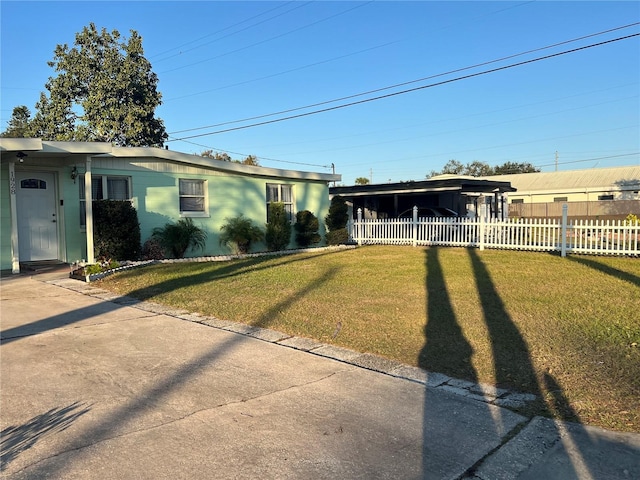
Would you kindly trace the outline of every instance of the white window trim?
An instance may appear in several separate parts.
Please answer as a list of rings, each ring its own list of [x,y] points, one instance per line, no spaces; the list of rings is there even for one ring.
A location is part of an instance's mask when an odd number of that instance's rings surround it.
[[[91,174],[92,179],[100,177],[102,185],[102,189],[103,197],[100,199],[92,199],[92,201],[109,200],[108,195],[108,179],[125,179],[127,182],[127,197],[126,201],[132,202],[132,177],[125,175],[118,175],[96,174]],[[86,212],[86,198],[79,198],[79,202],[81,206],[84,204],[85,206],[84,208],[81,207],[81,211],[83,210]],[[80,223],[80,231],[86,231],[86,216],[85,218],[85,224]],[[92,195],[93,197],[93,190]]]
[[[265,186],[265,190],[269,185],[274,185],[278,187],[278,200],[275,202],[277,203],[291,204],[291,216],[290,223],[294,224],[296,220],[296,208],[295,185],[290,183],[267,183]],[[282,186],[288,186],[291,190],[291,202],[283,202],[282,197]],[[269,206],[272,202],[266,198],[266,217],[268,217]]]
[[[210,218],[209,206],[208,183],[208,179],[194,178],[178,178],[178,202],[179,216],[182,218]],[[180,200],[182,196],[180,193],[180,180],[194,180],[203,182],[204,200],[204,211],[180,211]]]

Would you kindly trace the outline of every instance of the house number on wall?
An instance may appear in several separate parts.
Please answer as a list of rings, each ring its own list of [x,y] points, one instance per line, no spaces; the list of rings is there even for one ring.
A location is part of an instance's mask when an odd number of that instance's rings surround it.
[[[11,195],[15,195],[16,193],[16,186],[15,173],[14,171],[10,171],[10,193]]]

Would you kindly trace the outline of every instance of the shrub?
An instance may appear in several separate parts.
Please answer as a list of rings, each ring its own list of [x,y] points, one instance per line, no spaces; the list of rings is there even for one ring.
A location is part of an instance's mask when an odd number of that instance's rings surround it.
[[[337,230],[346,227],[348,220],[348,207],[344,198],[338,195],[333,197],[331,200],[329,211],[327,217],[325,218],[325,222],[329,230]]]
[[[630,213],[625,219],[625,225],[636,225],[640,224],[640,218],[634,214]]]
[[[326,236],[327,244],[330,245],[339,245],[348,243],[349,239],[348,232],[346,228],[341,228],[343,229],[339,229],[327,232]]]
[[[266,225],[265,241],[269,250],[276,251],[285,249],[289,244],[291,237],[291,224],[286,211],[284,203],[278,202],[274,202],[269,205],[268,221]]]
[[[120,260],[137,260],[140,255],[140,244],[141,240],[140,229],[136,210],[129,201],[101,200],[93,203],[94,246],[95,258],[112,258]]]
[[[195,225],[191,218],[183,218],[174,223],[168,223],[163,227],[157,227],[153,229],[152,235],[164,249],[171,254],[172,258],[183,258],[188,249],[194,249],[198,248],[204,250],[207,236],[206,232],[201,228]]]
[[[308,210],[298,211],[296,215],[296,222],[294,226],[296,233],[295,238],[298,245],[302,247],[307,247],[311,245],[319,243],[321,239],[320,235],[318,234],[319,222],[316,216]]]
[[[161,260],[165,258],[164,248],[163,248],[158,239],[154,237],[150,237],[150,238],[146,240],[142,247],[142,251],[141,256],[142,260]]]
[[[346,227],[348,220],[348,207],[345,200],[340,196],[334,196],[331,200],[331,202],[328,215],[325,218],[325,222],[329,231],[326,236],[328,245],[335,245],[345,243],[348,241],[348,234]]]
[[[220,244],[232,248],[239,253],[247,253],[250,249],[252,243],[264,239],[264,232],[257,226],[253,224],[251,220],[240,214],[239,216],[230,218],[225,218],[225,223],[221,228],[221,233],[219,239]]]

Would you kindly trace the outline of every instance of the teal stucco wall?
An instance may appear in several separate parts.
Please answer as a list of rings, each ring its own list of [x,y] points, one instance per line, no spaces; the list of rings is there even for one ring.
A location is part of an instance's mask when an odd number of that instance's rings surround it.
[[[220,229],[227,218],[243,214],[264,230],[267,215],[266,196],[266,187],[268,183],[293,185],[294,211],[309,210],[320,219],[320,235],[325,235],[323,218],[328,214],[329,202],[328,184],[324,181],[244,174],[149,159],[93,159],[91,172],[93,176],[127,177],[130,181],[132,202],[138,213],[142,244],[150,237],[154,228],[179,220],[181,216],[179,208],[179,179],[202,179],[206,181],[208,205],[208,215],[193,217],[194,223],[207,231],[206,249],[187,252],[186,256],[205,256],[231,253],[229,249],[219,244]],[[69,164],[54,166],[52,159],[42,161],[48,171],[56,171],[58,187],[57,197],[60,226],[60,260],[71,262],[87,259],[86,242],[86,231],[81,225],[80,180],[71,178],[70,173],[73,166]],[[4,270],[11,269],[11,224],[9,194],[8,165],[4,164],[0,170],[0,216],[2,228],[0,232],[0,268]],[[76,165],[80,175],[84,172],[84,156]],[[253,245],[252,251],[266,250],[266,244]],[[293,230],[290,247],[295,247]]]
[[[216,255],[230,253],[229,249],[219,245],[220,230],[226,219],[242,214],[264,229],[267,214],[266,197],[266,184],[272,183],[293,185],[295,211],[309,210],[322,220],[328,212],[329,204],[328,188],[325,182],[296,181],[255,176],[224,174],[206,176],[195,174],[152,174],[138,175],[132,178],[133,184],[134,204],[138,210],[139,219],[141,226],[141,237],[143,242],[150,237],[154,227],[162,226],[168,222],[175,222],[180,218],[178,185],[180,178],[206,179],[209,216],[193,218],[194,223],[207,231],[207,239],[204,251],[189,251],[186,256]],[[256,244],[253,249],[257,251],[266,249],[265,244]],[[290,247],[295,246],[293,232]],[[323,228],[319,233],[324,234]]]

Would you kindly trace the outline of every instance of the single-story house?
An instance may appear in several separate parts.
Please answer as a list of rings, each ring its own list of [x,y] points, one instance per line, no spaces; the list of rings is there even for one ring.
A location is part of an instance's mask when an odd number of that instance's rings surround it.
[[[506,212],[505,205],[508,193],[515,191],[509,182],[495,179],[487,180],[467,176],[441,175],[427,180],[393,183],[330,187],[331,196],[342,196],[352,210],[351,214],[355,219],[358,209],[362,209],[363,218],[393,218],[416,206],[424,208],[431,207],[442,207],[450,209],[462,216],[474,217],[481,214],[495,218],[502,218]]]
[[[294,220],[296,211],[309,210],[321,220],[327,215],[330,201],[328,188],[329,182],[340,181],[341,175],[267,168],[223,161],[153,147],[116,147],[109,143],[46,141],[34,138],[0,138],[0,269],[20,272],[20,262],[50,260],[57,260],[69,263],[83,260],[94,263],[92,202],[99,199],[128,200],[136,207],[143,242],[150,237],[153,229],[185,217],[191,217],[208,235],[204,252],[191,252],[192,255],[216,255],[230,252],[219,245],[220,228],[227,218],[242,214],[264,228],[269,203],[273,201],[283,202]],[[324,234],[322,221],[319,234]]]
[[[562,204],[568,204],[568,216],[575,218],[599,218],[622,219],[630,213],[640,215],[640,165],[633,166],[598,168],[564,171],[542,172],[481,177],[486,180],[506,180],[518,190],[508,196],[509,217],[558,217],[562,215]]]

